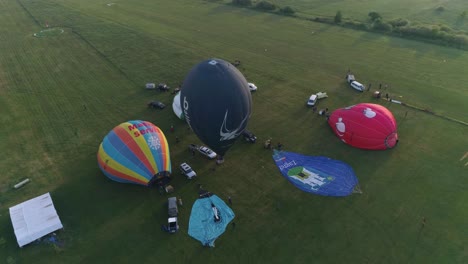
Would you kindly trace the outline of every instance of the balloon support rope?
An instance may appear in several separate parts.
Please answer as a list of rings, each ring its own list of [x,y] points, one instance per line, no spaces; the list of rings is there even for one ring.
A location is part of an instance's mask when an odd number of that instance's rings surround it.
[[[362,194],[363,193],[361,189],[359,184],[355,186],[353,190],[353,193],[357,193]]]

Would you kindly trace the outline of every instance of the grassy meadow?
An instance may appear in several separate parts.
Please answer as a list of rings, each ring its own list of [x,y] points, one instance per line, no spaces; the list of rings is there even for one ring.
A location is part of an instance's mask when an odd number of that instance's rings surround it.
[[[455,29],[468,31],[468,17],[461,17],[463,11],[468,12],[468,4],[463,0],[412,0],[408,1],[402,0],[366,0],[354,1],[336,0],[332,1],[312,0],[272,0],[271,2],[281,6],[290,6],[296,9],[299,14],[306,17],[311,15],[328,16],[333,17],[339,9],[344,17],[360,21],[365,21],[369,19],[368,13],[374,11],[379,13],[386,21],[399,18],[407,19],[414,23],[432,24],[434,25],[443,24]]]
[[[347,86],[344,77],[349,68],[363,84],[372,83],[372,92],[380,83],[389,85],[385,92],[393,98],[468,123],[468,53],[464,51],[239,8],[227,5],[195,0],[118,0],[114,2],[98,0],[20,0],[16,1],[0,0],[0,263],[359,263],[468,263],[467,159],[459,160],[468,150],[468,126],[399,105],[373,99],[370,92],[358,93]],[[249,81],[255,82],[259,89],[253,96],[253,112],[248,126],[259,138],[257,145],[238,141],[226,155],[226,161],[221,167],[200,156],[191,157],[186,145],[201,142],[171,111],[172,95],[143,89],[146,82],[165,82],[172,87],[179,85],[194,64],[210,57],[241,61],[240,69]],[[112,182],[99,171],[96,158],[97,149],[104,136],[118,124],[133,119],[148,120],[163,129],[170,145],[174,178],[175,196],[182,197],[185,206],[179,209],[180,232],[174,235],[162,232],[159,226],[167,221],[166,195],[159,194],[158,190]],[[380,103],[390,109],[397,120],[400,143],[395,149],[377,152],[360,150],[347,146],[335,137],[325,120],[304,106],[309,95],[319,91],[327,92],[329,97],[319,101],[319,108],[335,109],[362,102]],[[283,144],[285,150],[311,155],[322,155],[348,162],[357,173],[363,193],[343,198],[322,197],[302,192],[281,176],[271,157],[272,153],[263,149],[262,142],[270,137]],[[65,229],[58,232],[63,248],[41,243],[18,248],[7,208],[49,191]],[[232,197],[236,228],[231,227],[217,240],[215,248],[205,248],[187,234],[191,206],[197,197],[197,183],[223,198]],[[197,172],[198,179],[189,182],[176,172],[177,166],[186,160]],[[64,33],[41,37],[32,36],[45,28],[46,22],[50,27],[63,29]],[[161,111],[148,109],[145,103],[157,99],[169,106]],[[32,182],[17,191],[12,186],[26,177]],[[408,16],[418,12],[417,7],[407,7]],[[420,225],[423,217],[427,219],[426,226]],[[171,124],[176,128],[174,134],[169,131]],[[176,145],[175,135],[182,140]]]

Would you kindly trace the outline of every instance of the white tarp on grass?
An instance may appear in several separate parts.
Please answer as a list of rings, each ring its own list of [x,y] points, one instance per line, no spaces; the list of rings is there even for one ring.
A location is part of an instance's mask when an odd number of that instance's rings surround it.
[[[13,207],[9,208],[10,216],[19,247],[21,247],[59,229],[64,228],[58,216],[49,193],[45,194],[24,202]]]

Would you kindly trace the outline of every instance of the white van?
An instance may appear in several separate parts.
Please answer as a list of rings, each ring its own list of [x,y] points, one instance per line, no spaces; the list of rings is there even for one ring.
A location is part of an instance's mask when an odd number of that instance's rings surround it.
[[[359,91],[363,92],[365,89],[364,85],[356,81],[352,81],[350,84],[351,87]]]
[[[316,94],[312,94],[307,102],[307,106],[313,106],[317,103],[318,97]]]

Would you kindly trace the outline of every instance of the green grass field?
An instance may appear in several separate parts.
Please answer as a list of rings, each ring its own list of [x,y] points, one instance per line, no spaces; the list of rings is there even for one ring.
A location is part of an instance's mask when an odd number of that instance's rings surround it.
[[[336,0],[332,1],[312,0],[272,0],[271,2],[281,6],[290,6],[296,9],[299,14],[305,16],[316,15],[333,17],[339,9],[344,17],[361,21],[369,20],[368,13],[374,11],[379,13],[386,21],[399,18],[407,19],[414,23],[420,23],[437,25],[440,24],[446,25],[452,28],[468,31],[468,17],[460,17],[463,11],[468,12],[468,6],[465,0],[413,0],[409,1],[401,0],[368,0],[352,1]]]
[[[349,67],[363,84],[388,84],[390,97],[468,123],[468,52],[365,32],[357,31],[203,1],[163,0],[116,1],[109,6],[109,1],[32,0],[0,1],[0,200],[0,263],[373,263],[468,263],[467,160],[459,160],[468,150],[468,126],[382,100],[377,102],[391,109],[398,123],[400,142],[397,148],[380,152],[365,151],[349,147],[335,137],[325,121],[305,107],[305,102],[312,92],[325,91],[330,97],[319,102],[319,107],[334,109],[362,102],[376,102],[369,92],[359,93],[347,87],[344,77]],[[171,94],[144,90],[145,82],[166,82],[172,87],[177,86],[195,63],[211,57],[242,61],[241,71],[260,88],[253,96],[253,113],[248,127],[259,137],[260,142],[254,145],[239,141],[230,150],[223,165],[218,167],[200,156],[192,157],[186,149],[188,143],[201,143],[171,111]],[[200,176],[189,182],[174,172],[175,195],[184,198],[184,207],[180,209],[180,233],[170,235],[159,230],[167,218],[166,196],[153,189],[110,182],[99,170],[95,154],[103,137],[116,125],[131,119],[149,120],[165,131],[170,145],[173,168],[187,160]],[[357,174],[363,194],[341,198],[321,197],[302,192],[287,182],[275,167],[269,151],[264,150],[261,143],[269,137],[282,142],[286,150],[311,155],[323,155],[349,163]],[[45,192],[50,192],[65,229],[58,232],[64,248],[41,244],[18,248],[7,208]],[[204,248],[187,234],[191,204],[196,199],[198,182],[222,198],[232,196],[236,228],[229,228],[216,242],[216,248]],[[64,33],[38,37],[32,35],[44,29],[46,21],[52,28],[62,28]],[[170,106],[161,111],[147,109],[146,102],[157,99]],[[30,178],[32,182],[17,191],[11,187],[24,178]],[[428,220],[425,227],[420,227],[423,216]],[[168,131],[171,123],[175,128],[174,135]],[[175,135],[182,140],[175,144]]]

